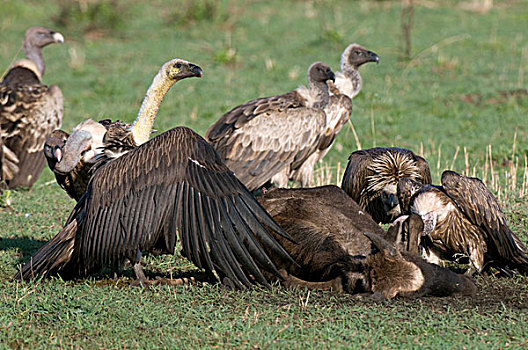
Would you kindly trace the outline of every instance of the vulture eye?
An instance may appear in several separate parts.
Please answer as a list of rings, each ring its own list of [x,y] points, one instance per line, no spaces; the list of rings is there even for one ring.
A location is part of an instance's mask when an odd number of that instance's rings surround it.
[[[361,51],[357,51],[355,52],[358,56],[362,56],[362,52]]]
[[[178,62],[179,63],[177,63],[173,66],[178,69],[180,69],[182,66],[182,64]]]

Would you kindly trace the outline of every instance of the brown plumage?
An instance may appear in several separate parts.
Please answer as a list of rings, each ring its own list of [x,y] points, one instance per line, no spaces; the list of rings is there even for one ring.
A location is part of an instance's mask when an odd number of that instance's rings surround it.
[[[323,109],[328,102],[329,96],[327,81],[334,79],[334,74],[326,64],[317,61],[308,68],[309,89],[301,87],[286,94],[252,100],[229,111],[210,127],[206,134],[206,138],[215,148],[226,164],[252,192],[270,181],[280,187],[285,187],[290,178],[301,182],[302,187],[309,185],[313,174],[313,165],[310,171],[295,173],[311,155],[321,147],[321,143],[329,144],[321,137],[327,120]]]
[[[313,170],[316,163],[322,160],[331,148],[337,136],[344,124],[348,121],[353,109],[352,98],[356,96],[362,88],[361,77],[358,70],[361,65],[368,62],[378,62],[379,58],[376,54],[356,44],[352,44],[347,47],[343,53],[341,59],[341,72],[336,73],[336,82],[328,81],[329,88],[331,92],[328,103],[324,108],[326,119],[325,125],[320,134],[320,140],[318,149],[305,161],[299,169],[294,170],[291,176],[294,179],[312,178]]]
[[[276,255],[288,260],[288,255],[264,227],[280,235],[288,236],[271,218],[221,160],[217,153],[202,137],[185,127],[177,127],[162,134],[98,168],[93,175],[86,191],[71,213],[63,229],[32,257],[15,277],[24,279],[59,274],[65,278],[85,276],[106,266],[117,272],[128,259],[133,264],[136,275],[141,282],[146,280],[140,264],[142,254],[153,252],[173,255],[178,237],[182,246],[182,254],[197,266],[212,274],[215,270],[223,283],[228,281],[237,287],[248,286],[254,283],[268,284],[261,270],[279,274],[262,247],[268,248]]]
[[[421,234],[421,243],[424,248],[426,259],[437,264],[442,260],[454,260],[461,257],[469,257],[469,264],[468,275],[492,267],[505,270],[518,269],[524,273],[528,273],[528,252],[525,246],[521,241],[509,228],[504,214],[497,200],[487,188],[479,179],[460,175],[452,171],[444,171],[441,180],[442,186],[423,186],[418,190],[420,184],[414,184],[411,192],[400,190],[400,197],[411,196],[409,209],[410,213],[419,215],[423,222],[423,230]],[[403,184],[410,180],[401,180]]]
[[[53,151],[45,153],[50,168],[54,173],[59,184],[73,199],[78,200],[85,191],[95,164],[99,166],[128,152],[147,140],[149,136],[160,105],[165,95],[176,82],[183,79],[193,77],[201,77],[202,72],[199,67],[181,59],[174,59],[167,62],[160,68],[146,94],[136,120],[133,125],[107,119],[97,122],[89,119],[81,123],[73,129],[72,134],[68,136],[60,149],[62,157],[59,161]],[[56,140],[52,137],[47,140],[45,147],[57,149]]]
[[[351,293],[374,293],[376,297],[391,298],[397,295],[412,297],[427,295],[439,295],[470,294],[475,291],[475,286],[467,277],[458,275],[446,269],[429,264],[418,256],[413,254],[411,249],[400,251],[382,238],[385,234],[378,224],[339,188],[335,186],[324,186],[316,188],[288,189],[275,189],[259,197],[259,201],[270,214],[294,239],[295,243],[276,236],[298,265],[292,264],[270,254],[274,262],[281,271],[284,285],[314,289],[329,289]]]
[[[394,147],[384,148],[380,147],[356,151],[351,154],[343,177],[342,188],[350,196],[367,212],[371,215],[376,222],[389,223],[401,215],[400,207],[397,196],[397,184],[399,178],[408,177],[425,184],[431,184],[430,170],[426,160],[409,150]]]
[[[18,61],[11,67],[0,84],[0,134],[2,150],[0,154],[0,181],[4,181],[7,188],[26,187],[31,187],[37,179],[45,165],[45,160],[42,154],[43,145],[49,134],[61,125],[63,110],[63,96],[61,90],[55,85],[48,86],[41,83],[45,68],[42,52],[43,47],[52,43],[61,43],[65,40],[61,34],[42,27],[31,27],[26,32],[23,45],[26,58]]]

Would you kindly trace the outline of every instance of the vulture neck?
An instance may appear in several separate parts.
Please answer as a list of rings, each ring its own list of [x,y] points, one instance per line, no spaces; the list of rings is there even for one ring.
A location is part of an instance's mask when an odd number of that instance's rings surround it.
[[[26,43],[24,43],[23,48],[27,59],[31,60],[37,67],[41,78],[44,75],[45,67],[44,59],[42,53],[42,49],[39,47],[33,46]]]
[[[329,100],[329,93],[328,86],[326,82],[319,82],[309,81],[310,93],[314,98],[311,107],[314,108],[324,108],[328,104]]]
[[[352,98],[356,96],[358,94],[362,87],[362,79],[357,68],[355,67],[347,67],[349,68],[343,71],[346,78],[351,82],[352,86],[350,91],[345,91],[343,92],[351,98]]]
[[[134,140],[138,146],[148,141],[161,103],[164,97],[168,91],[175,82],[175,80],[168,79],[164,71],[160,70],[153,80],[146,94],[139,111],[136,119],[131,128],[132,135]]]

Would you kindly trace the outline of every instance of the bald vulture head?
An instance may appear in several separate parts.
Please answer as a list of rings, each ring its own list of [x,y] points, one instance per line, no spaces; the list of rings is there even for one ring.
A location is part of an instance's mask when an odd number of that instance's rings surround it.
[[[325,82],[329,80],[335,81],[335,74],[328,65],[322,62],[315,62],[309,67],[308,72],[308,81],[319,82]]]
[[[371,62],[379,63],[379,56],[375,53],[366,49],[360,45],[353,43],[346,48],[342,54],[340,64],[343,71],[353,70],[357,70],[360,66],[366,63]]]
[[[42,48],[53,43],[64,43],[64,38],[61,33],[42,27],[30,27],[25,34],[23,45],[24,52],[27,58],[34,62],[37,66],[40,74],[43,77],[45,68],[42,53]]]
[[[58,163],[62,160],[63,154],[63,149],[65,145],[69,135],[67,132],[57,129],[52,132],[46,141],[44,145],[44,154],[47,160],[50,169],[54,169]]]

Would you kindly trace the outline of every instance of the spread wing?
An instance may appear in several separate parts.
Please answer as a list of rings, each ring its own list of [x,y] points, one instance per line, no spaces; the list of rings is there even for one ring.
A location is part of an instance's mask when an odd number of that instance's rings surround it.
[[[45,160],[42,150],[45,142],[50,133],[61,125],[63,109],[63,96],[61,90],[56,86],[48,86],[39,84],[31,85],[0,86],[0,125],[4,146],[4,154],[7,149],[16,156],[16,165],[19,171],[15,174],[7,175],[6,179],[10,187],[24,186],[29,187],[34,183],[45,165]],[[9,165],[3,164],[2,169],[7,169]]]
[[[245,185],[251,190],[257,189],[268,181],[276,174],[288,167],[293,170],[300,166],[317,148],[319,144],[320,134],[324,126],[326,117],[323,110],[305,107],[302,99],[296,91],[283,95],[251,101],[230,111],[223,116],[208,130],[206,137],[216,149],[225,163]]]
[[[169,253],[173,253],[178,236],[183,248],[183,254],[199,267],[211,271],[215,270],[231,279],[238,286],[251,284],[255,282],[267,284],[260,269],[278,273],[261,246],[265,246],[283,258],[292,259],[263,226],[265,225],[284,237],[289,237],[271,218],[227,167],[222,162],[212,147],[190,129],[179,127],[166,132],[100,168],[93,176],[87,191],[76,207],[81,214],[69,219],[80,222],[75,244],[79,257],[79,264],[86,273],[105,265],[115,265],[127,258],[135,258],[138,252],[160,248]]]
[[[517,236],[509,229],[504,213],[503,213],[497,200],[480,179],[463,176],[452,171],[444,171],[441,180],[442,186],[447,195],[454,201],[459,209],[464,213],[471,223],[479,227],[486,233],[488,242],[493,242],[497,250],[502,257],[507,257],[516,263],[523,264],[528,263],[528,252]]]

